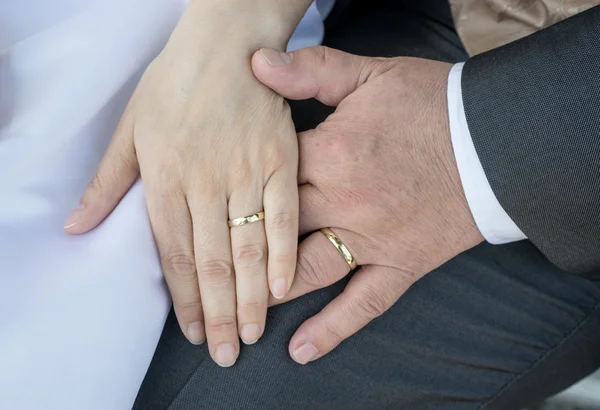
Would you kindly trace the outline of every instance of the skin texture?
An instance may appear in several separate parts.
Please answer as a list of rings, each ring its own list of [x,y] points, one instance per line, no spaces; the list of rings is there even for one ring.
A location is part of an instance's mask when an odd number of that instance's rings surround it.
[[[291,0],[284,4],[278,0],[259,0],[255,2],[203,0],[191,1],[165,48],[146,70],[124,113],[95,177],[82,196],[81,203],[65,223],[65,230],[72,234],[82,234],[94,228],[106,218],[140,175],[144,184],[150,220],[158,247],[164,273],[182,331],[193,344],[201,344],[207,339],[212,358],[223,367],[234,365],[239,353],[239,338],[249,344],[256,342],[264,332],[269,293],[280,298],[286,295],[292,283],[296,264],[298,227],[298,199],[297,182],[298,156],[297,140],[288,105],[282,97],[257,81],[251,72],[250,60],[254,51],[264,46],[282,50],[311,0]],[[229,230],[227,220],[254,214],[264,210],[265,220]]]
[[[286,98],[299,99],[315,98],[328,105],[337,106],[337,111],[315,129],[298,135],[300,150],[299,180],[300,188],[300,234],[309,233],[329,226],[349,249],[360,266],[343,293],[314,317],[306,321],[291,339],[289,350],[293,359],[302,364],[318,359],[391,307],[413,283],[440,265],[483,240],[473,220],[463,193],[449,134],[446,91],[447,78],[451,64],[412,58],[378,59],[359,57],[323,47],[316,47],[292,52],[289,64],[274,66],[261,57],[266,52],[254,54],[253,69],[258,79]],[[322,233],[315,232],[300,244],[295,281],[288,295],[281,301],[271,300],[272,304],[281,303],[336,282],[349,273],[350,267]]]

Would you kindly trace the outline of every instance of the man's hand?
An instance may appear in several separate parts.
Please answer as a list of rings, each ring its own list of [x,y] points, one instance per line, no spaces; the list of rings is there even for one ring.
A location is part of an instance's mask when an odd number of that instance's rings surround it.
[[[300,234],[330,226],[352,253],[361,268],[352,278],[344,292],[319,313],[301,326],[290,342],[290,355],[301,364],[320,358],[391,307],[413,283],[440,265],[483,240],[473,220],[463,193],[450,141],[447,109],[446,86],[450,64],[411,58],[377,59],[360,57],[321,47],[316,47],[293,52],[289,64],[272,68],[259,52],[253,56],[253,70],[259,80],[286,98],[295,99],[315,98],[328,105],[337,106],[337,111],[315,129],[299,135],[300,153]],[[315,232],[300,244],[296,277],[288,297],[271,303],[281,303],[334,283],[350,273],[349,265],[321,232]]]

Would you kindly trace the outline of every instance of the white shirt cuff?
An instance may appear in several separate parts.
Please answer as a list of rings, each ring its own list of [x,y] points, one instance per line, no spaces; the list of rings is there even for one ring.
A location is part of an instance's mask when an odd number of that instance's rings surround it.
[[[458,169],[467,201],[476,224],[482,235],[490,244],[501,244],[519,241],[527,238],[502,207],[496,197],[488,181],[474,146],[467,122],[463,103],[461,81],[464,63],[458,63],[451,69],[448,80],[448,101],[449,119],[451,138]]]

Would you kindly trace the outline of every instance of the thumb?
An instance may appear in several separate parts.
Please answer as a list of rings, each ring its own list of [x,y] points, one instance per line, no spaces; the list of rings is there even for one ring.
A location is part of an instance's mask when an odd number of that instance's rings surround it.
[[[252,65],[253,71],[258,80],[284,97],[295,100],[314,98],[329,106],[336,106],[346,97],[362,85],[373,75],[376,75],[386,70],[388,60],[358,56],[321,46],[302,49],[288,53],[284,53],[271,49],[262,49],[256,52],[252,59]]]
[[[86,189],[78,205],[69,216],[64,225],[64,230],[70,234],[81,234],[89,231],[101,223],[113,210],[135,181],[139,173],[139,169],[132,136],[132,128],[124,117],[115,132],[106,153],[103,158],[92,181]]]
[[[407,289],[408,285],[399,280],[400,274],[391,268],[372,265],[368,265],[360,268],[350,281],[343,292],[337,297],[319,313],[302,324],[290,341],[289,348],[290,355],[298,364],[306,364],[323,356],[330,352],[344,340],[350,337],[389,309]]]

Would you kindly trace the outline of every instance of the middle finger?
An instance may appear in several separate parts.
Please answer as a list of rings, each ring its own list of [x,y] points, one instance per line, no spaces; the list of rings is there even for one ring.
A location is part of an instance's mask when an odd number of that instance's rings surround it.
[[[206,332],[210,354],[217,364],[223,367],[228,367],[234,364],[239,354],[239,341],[237,329],[235,283],[231,253],[229,231],[227,224],[227,205],[225,197],[206,198],[206,191],[200,188],[193,191],[188,198],[188,204],[192,217],[194,237],[194,246],[198,277],[204,313]]]

